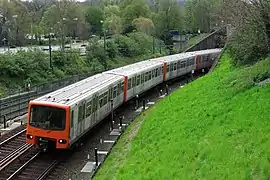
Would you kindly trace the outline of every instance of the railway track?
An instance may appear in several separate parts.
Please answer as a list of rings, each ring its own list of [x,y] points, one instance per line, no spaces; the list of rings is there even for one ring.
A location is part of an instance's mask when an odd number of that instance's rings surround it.
[[[10,137],[9,137],[1,142],[0,143],[0,162],[2,162],[4,160],[16,151],[26,145],[25,139],[26,137],[26,130],[24,127],[23,129],[18,132],[17,132]],[[1,165],[0,167],[1,169]]]
[[[15,135],[25,129],[26,129],[26,125],[22,125],[16,128],[1,136],[0,137],[0,143],[1,143],[7,139]]]
[[[61,161],[59,157],[61,157],[61,155],[57,153],[53,154],[49,153],[43,153],[39,151],[34,155],[26,162],[22,165],[13,173],[6,178],[8,180],[42,180],[46,178],[51,172],[60,162]]]

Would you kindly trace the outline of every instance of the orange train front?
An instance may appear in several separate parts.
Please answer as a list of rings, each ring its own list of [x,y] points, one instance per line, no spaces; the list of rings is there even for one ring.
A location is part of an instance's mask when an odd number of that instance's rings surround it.
[[[90,77],[83,80],[50,93],[34,100],[29,103],[27,133],[26,139],[27,143],[36,145],[45,151],[51,147],[59,149],[68,149],[78,141],[81,137],[102,120],[110,113],[112,108],[114,109],[134,97],[163,82],[201,69],[210,67],[221,51],[221,49],[206,50],[184,53],[147,60],[101,73]],[[113,108],[111,105],[111,100],[113,100]]]
[[[26,138],[27,143],[39,145],[43,149],[45,150],[51,145],[55,146],[58,149],[64,149],[68,148],[69,144],[70,116],[70,110],[69,106],[50,102],[33,101],[29,103],[28,115],[29,113],[28,120],[27,134]]]

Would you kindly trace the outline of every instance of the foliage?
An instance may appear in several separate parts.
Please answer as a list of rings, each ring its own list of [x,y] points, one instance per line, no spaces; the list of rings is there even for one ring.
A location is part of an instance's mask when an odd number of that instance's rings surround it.
[[[140,18],[137,18],[132,21],[132,25],[139,31],[144,33],[148,35],[152,35],[154,29],[154,25],[151,19],[142,17],[138,17]]]
[[[116,15],[112,15],[106,19],[104,23],[104,28],[106,28],[107,29],[109,34],[119,34],[121,33],[123,28],[122,25],[122,19],[118,16]]]
[[[262,58],[266,57],[270,52],[270,18],[269,14],[270,10],[270,0],[264,1],[253,1],[249,4],[243,3],[237,5],[243,10],[240,12],[236,12],[232,9],[225,13],[233,13],[237,14],[238,18],[233,19],[229,20],[234,24],[234,30],[229,42],[231,51],[235,58],[234,64],[240,65],[251,64],[255,63]],[[230,7],[231,4],[225,4],[225,5]]]
[[[125,19],[125,23],[127,24],[131,24],[133,20],[133,19],[138,18],[142,16],[143,17],[148,17],[150,12],[150,11],[149,7],[145,0],[134,0],[128,5],[127,5],[123,11],[123,18]]]
[[[91,31],[95,34],[100,34],[102,30],[102,25],[101,21],[104,21],[104,17],[102,9],[98,7],[94,7],[90,6],[91,7],[88,7],[86,16],[86,20],[91,26]]]
[[[53,53],[53,62],[54,70],[52,74],[49,65],[49,56],[41,51],[39,50],[33,50],[29,52],[21,51],[14,54],[4,54],[0,55],[0,83],[5,85],[3,87],[9,88],[20,87],[24,87],[26,83],[30,82],[34,85],[43,83],[59,78],[70,75],[74,75],[79,73],[88,72],[89,70],[88,64],[85,62],[83,58],[78,55],[78,53],[71,51],[61,52],[57,52]]]
[[[270,88],[269,84],[261,87],[256,87],[252,79],[259,81],[260,77],[266,76],[270,71],[270,59],[262,61],[251,67],[245,68],[236,68],[231,65],[229,56],[226,52],[222,58],[221,63],[213,73],[197,80],[174,92],[165,99],[158,102],[156,106],[145,112],[131,124],[122,136],[101,168],[94,179],[196,179],[267,179],[269,176],[269,168],[270,168],[268,148],[270,144],[268,140],[270,120],[269,111],[270,106],[269,99],[269,95]]]
[[[218,14],[220,10],[220,2],[215,0],[190,0],[192,1],[187,1],[185,4],[185,8],[186,12],[185,17],[187,31],[193,32],[197,32],[199,28],[201,32],[209,32],[215,27],[213,26],[219,25],[221,24],[221,20],[219,19]]]

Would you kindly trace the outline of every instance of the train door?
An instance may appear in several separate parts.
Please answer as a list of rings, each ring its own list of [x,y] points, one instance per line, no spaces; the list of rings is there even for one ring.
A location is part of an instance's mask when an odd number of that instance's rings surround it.
[[[99,101],[98,100],[99,94],[97,93],[93,95],[93,99],[92,101],[93,105],[91,106],[93,106],[92,110],[91,125],[91,126],[97,122],[99,117],[98,115],[99,111],[98,109],[100,108],[98,108],[99,104],[98,105]]]
[[[107,113],[111,111],[111,99],[113,99],[113,87],[111,86],[109,87],[108,96],[107,110],[106,113],[107,111]]]
[[[121,90],[121,81],[118,81],[117,84],[117,97],[115,103],[114,101],[114,106],[116,106],[121,102],[123,101],[123,96],[120,96],[122,91]]]
[[[75,131],[76,133],[75,129],[75,125],[74,120],[75,120],[74,116],[75,118],[74,114],[75,108],[73,109],[71,109],[70,120],[70,126],[69,139],[71,142],[74,138],[75,139],[76,136]]]
[[[199,70],[201,67],[201,55],[197,55],[196,58],[196,70]]]
[[[79,104],[78,119],[78,125],[77,130],[78,134],[80,134],[84,131],[85,117],[85,101],[84,101],[80,103]]]

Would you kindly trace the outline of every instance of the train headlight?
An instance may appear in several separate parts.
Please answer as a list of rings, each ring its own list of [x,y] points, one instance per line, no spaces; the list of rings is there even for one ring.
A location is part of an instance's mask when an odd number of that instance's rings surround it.
[[[28,134],[27,135],[28,140],[29,139],[33,139],[33,136]]]
[[[57,141],[61,144],[66,144],[68,142],[66,140],[62,139],[61,139]]]

